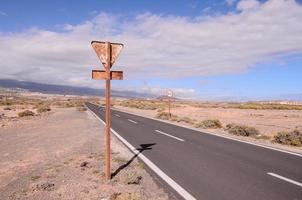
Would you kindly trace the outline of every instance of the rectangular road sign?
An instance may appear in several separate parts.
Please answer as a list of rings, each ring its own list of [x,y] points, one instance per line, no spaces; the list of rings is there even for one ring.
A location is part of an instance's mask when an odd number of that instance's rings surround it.
[[[109,79],[108,74],[106,71],[102,70],[92,70],[92,79],[99,80],[104,80]],[[121,71],[110,71],[110,80],[122,80],[123,78],[123,72]]]

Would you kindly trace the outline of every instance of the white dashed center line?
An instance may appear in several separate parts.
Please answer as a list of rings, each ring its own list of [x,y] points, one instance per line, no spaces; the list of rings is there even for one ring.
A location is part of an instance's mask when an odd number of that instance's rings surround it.
[[[269,172],[268,174],[267,172],[267,174],[275,177],[288,182],[296,185],[302,187],[302,183],[295,181],[285,177],[279,175],[274,173]]]
[[[137,124],[137,122],[130,119],[127,120],[133,123]]]
[[[167,136],[175,139],[180,141],[184,142],[184,140],[180,138],[173,136],[164,132],[157,130],[155,130],[156,132],[162,134],[162,135],[166,135]]]
[[[120,117],[120,115],[116,114],[115,115],[115,116]]]

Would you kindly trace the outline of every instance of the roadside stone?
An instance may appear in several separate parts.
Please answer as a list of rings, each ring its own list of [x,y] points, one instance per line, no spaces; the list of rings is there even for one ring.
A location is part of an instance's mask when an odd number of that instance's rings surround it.
[[[129,185],[133,184],[136,185],[140,184],[143,177],[141,176],[137,176],[137,177],[130,181],[129,180],[127,184]]]
[[[81,167],[88,167],[89,163],[90,162],[85,161],[81,163],[80,166]]]
[[[33,191],[53,191],[54,189],[55,184],[47,182],[43,183],[40,183],[35,185],[33,189]]]

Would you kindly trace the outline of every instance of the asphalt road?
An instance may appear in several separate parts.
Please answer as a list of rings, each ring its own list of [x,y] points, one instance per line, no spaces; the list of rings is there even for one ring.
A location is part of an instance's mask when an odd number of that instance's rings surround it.
[[[194,197],[201,200],[265,200],[302,200],[302,157],[278,151],[236,141],[201,132],[196,131],[167,123],[123,112],[111,110],[111,127],[132,145],[137,148],[141,148],[142,143],[151,147],[141,152],[145,156],[150,160],[166,174],[176,182]],[[92,104],[87,104],[88,108],[105,121],[105,109]]]

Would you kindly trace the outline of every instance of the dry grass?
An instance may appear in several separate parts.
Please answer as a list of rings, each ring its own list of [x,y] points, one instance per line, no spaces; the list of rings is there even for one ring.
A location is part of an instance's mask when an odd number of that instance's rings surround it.
[[[44,106],[40,106],[36,108],[37,112],[38,113],[42,113],[51,111],[51,108],[47,105],[42,105]]]
[[[194,124],[196,120],[192,119],[188,117],[180,117],[176,115],[171,114],[171,117],[168,112],[159,112],[155,117],[159,119],[165,120],[169,120],[175,122],[181,122],[189,124]]]
[[[222,127],[222,123],[217,119],[207,119],[209,120],[204,120],[200,122],[195,125],[196,128],[213,129],[223,128]]]
[[[19,118],[20,117],[33,116],[35,115],[35,113],[29,110],[25,110],[25,111],[18,113]]]
[[[229,124],[226,126],[226,130],[231,134],[241,136],[247,136],[256,137],[261,134],[260,133],[259,130],[256,129],[256,128],[248,126],[236,124]]]
[[[121,102],[120,101],[120,105],[126,107],[141,109],[146,110],[154,110],[162,108],[164,105],[161,103],[153,101],[139,100],[125,100]]]
[[[302,110],[302,105],[292,105],[273,103],[261,103],[255,102],[237,103],[219,102],[215,103],[211,102],[188,102],[187,104],[193,107],[204,108],[224,108],[229,109],[227,108],[241,109],[245,109],[264,110]]]
[[[274,140],[273,141],[277,143],[288,145],[297,146],[302,146],[302,134],[299,130],[295,130],[291,132],[285,132],[285,131],[277,133],[278,134],[274,136]]]

